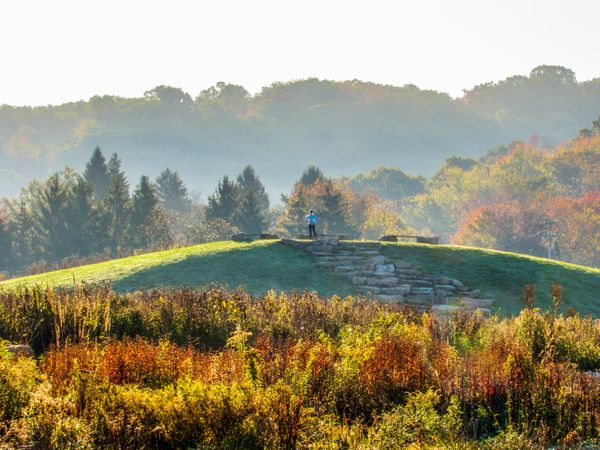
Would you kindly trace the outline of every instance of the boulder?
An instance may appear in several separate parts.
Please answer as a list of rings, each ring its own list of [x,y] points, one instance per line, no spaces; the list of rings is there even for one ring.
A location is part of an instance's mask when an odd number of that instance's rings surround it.
[[[399,303],[403,303],[404,299],[405,298],[401,295],[387,295],[381,294],[374,297],[378,300],[387,303],[394,303],[398,304]]]
[[[464,289],[465,287],[465,286],[460,280],[456,279],[450,279],[450,284],[451,284],[457,288],[460,289]]]
[[[359,275],[355,276],[354,276],[352,280],[353,284],[358,285],[364,285],[366,282],[367,277],[366,276],[362,276]]]
[[[375,256],[364,261],[365,265],[373,265],[377,266],[380,265],[385,264],[385,257],[381,255],[377,255],[379,256]]]
[[[274,234],[264,233],[263,233],[258,237],[262,240],[272,240],[279,239],[279,236]]]
[[[254,240],[259,237],[257,235],[253,235],[242,233],[236,233],[238,234],[233,234],[230,239],[231,240],[237,242],[249,242]]]
[[[371,277],[367,277],[367,285],[372,286],[386,287],[390,287],[394,286],[398,284],[398,279],[394,277],[383,278]]]
[[[394,235],[385,235],[381,237],[378,240],[382,242],[398,242],[398,240],[396,236]]]
[[[34,352],[31,346],[27,345],[20,344],[17,344],[13,345],[9,345],[4,348],[10,353],[16,356],[21,356],[30,357],[34,356]]]
[[[465,297],[458,299],[458,304],[464,306],[471,308],[485,308],[489,307],[493,305],[493,301],[489,299],[480,299]]]
[[[396,268],[395,264],[391,263],[389,264],[381,264],[376,266],[375,274],[394,273],[396,272]]]

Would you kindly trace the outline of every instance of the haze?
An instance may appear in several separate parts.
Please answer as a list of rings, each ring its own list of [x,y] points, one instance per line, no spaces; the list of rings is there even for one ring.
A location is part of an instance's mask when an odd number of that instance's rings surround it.
[[[411,83],[457,96],[477,84],[517,74],[527,74],[532,67],[541,64],[557,64],[572,68],[582,81],[599,75],[597,44],[600,40],[600,30],[595,22],[600,12],[600,3],[593,1],[502,1],[341,2],[224,1],[198,2],[115,1],[89,2],[59,0],[3,2],[0,8],[0,36],[3,64],[0,87],[0,104],[25,105],[55,104],[89,98],[98,94],[141,96],[145,90],[161,84],[179,86],[193,95],[221,80],[244,85],[252,93],[273,82],[312,77],[337,80],[358,79],[397,85]]]

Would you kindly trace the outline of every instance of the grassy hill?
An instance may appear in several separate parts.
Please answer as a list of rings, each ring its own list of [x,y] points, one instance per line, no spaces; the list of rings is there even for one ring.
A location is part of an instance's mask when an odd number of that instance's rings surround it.
[[[203,286],[213,283],[225,284],[232,288],[243,286],[252,293],[259,294],[271,289],[279,291],[313,289],[323,296],[339,295],[344,296],[352,293],[352,286],[322,270],[313,266],[311,257],[298,250],[283,246],[276,241],[259,241],[252,243],[218,242],[124,258],[91,265],[9,280],[0,283],[0,288],[10,288],[25,283],[47,283],[55,286],[73,284],[73,277],[77,281],[110,281],[116,291],[142,290],[156,287]],[[516,254],[474,248],[403,243],[384,243],[383,253],[390,257],[410,261],[431,274],[455,277],[472,287],[480,289],[485,297],[493,299],[498,313],[513,314],[522,309],[521,297],[524,284],[531,283],[536,285],[539,306],[546,307],[550,300],[550,284],[557,282],[564,286],[564,307],[573,306],[580,312],[600,317],[600,270]]]

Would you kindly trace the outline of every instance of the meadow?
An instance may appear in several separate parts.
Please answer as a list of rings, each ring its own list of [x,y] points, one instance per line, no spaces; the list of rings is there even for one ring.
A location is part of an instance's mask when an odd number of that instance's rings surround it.
[[[0,339],[32,345],[37,358],[0,352],[0,441],[8,448],[29,444],[41,448],[196,448],[359,449],[382,448],[540,449],[552,446],[591,448],[600,444],[600,321],[589,316],[559,313],[560,295],[555,291],[553,307],[545,313],[536,308],[532,295],[519,315],[509,318],[462,314],[443,319],[391,305],[348,297],[324,298],[308,291],[254,296],[244,290],[178,288],[118,294],[107,285],[79,284],[69,288],[48,288],[38,285],[0,291]]]

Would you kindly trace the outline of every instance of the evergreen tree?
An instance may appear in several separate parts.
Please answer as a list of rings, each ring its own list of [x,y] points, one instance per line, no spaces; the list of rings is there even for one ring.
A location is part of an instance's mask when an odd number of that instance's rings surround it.
[[[20,268],[31,264],[37,259],[39,259],[39,254],[41,250],[38,245],[37,233],[35,233],[33,216],[23,195],[20,199],[13,202],[7,203],[9,213],[8,232],[11,238],[10,252],[12,256],[12,261],[10,261],[10,267]]]
[[[71,244],[77,254],[83,256],[98,252],[102,250],[106,238],[102,235],[107,231],[99,224],[100,216],[99,211],[93,207],[92,200],[92,194],[93,188],[88,182],[81,177],[77,177],[77,182],[73,185],[67,219]]]
[[[242,232],[249,233],[257,233],[264,232],[267,224],[264,214],[260,206],[260,199],[256,191],[248,189],[248,190],[240,192],[239,203],[233,218],[233,224],[239,228]]]
[[[247,165],[237,178],[237,184],[242,195],[244,195],[248,192],[253,192],[258,202],[258,208],[262,214],[266,214],[269,208],[269,198],[266,192],[265,187],[256,173],[254,168],[250,165]]]
[[[232,222],[239,203],[239,189],[235,183],[229,180],[228,176],[224,176],[223,180],[219,182],[217,187],[213,195],[209,196],[206,211],[206,216],[208,220],[219,218]]]
[[[307,186],[313,185],[319,180],[324,180],[325,177],[321,170],[316,166],[309,166],[303,173],[299,181],[302,185]]]
[[[97,146],[94,151],[89,161],[86,165],[83,177],[93,188],[93,199],[100,200],[105,196],[110,184],[110,178],[105,159],[101,151],[100,147]]]
[[[111,181],[109,188],[103,202],[103,210],[102,221],[106,236],[106,240],[108,249],[113,256],[117,255],[119,250],[127,246],[127,229],[129,221],[129,216],[130,208],[129,185],[126,176],[121,170],[121,161],[116,153],[113,153],[108,164],[108,171]]]
[[[57,173],[49,177],[47,181],[37,190],[34,207],[34,226],[42,238],[46,255],[52,260],[57,260],[71,254],[73,247],[70,241],[70,232],[68,220],[68,213],[70,201],[70,189],[65,180],[61,179],[61,174]]]
[[[5,217],[2,210],[0,210],[0,270],[4,270],[8,269],[9,262],[11,250],[10,247],[10,237]]]
[[[131,212],[129,236],[131,242],[138,248],[143,248],[152,247],[161,244],[166,244],[170,241],[166,221],[159,207],[159,200],[155,188],[150,181],[148,177],[144,175],[141,179],[133,194]]]
[[[188,196],[188,191],[178,172],[166,168],[159,176],[156,180],[157,190],[158,196],[164,207],[168,210],[172,210],[182,212],[189,210],[191,202]]]

